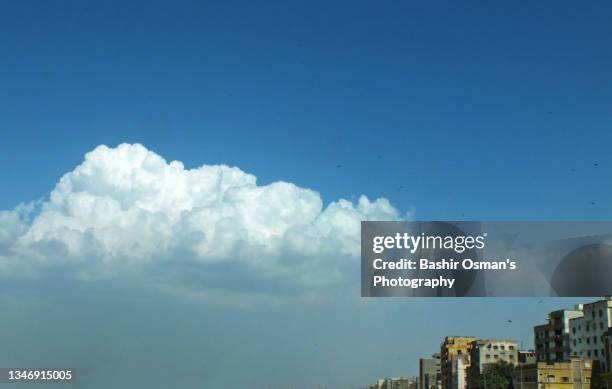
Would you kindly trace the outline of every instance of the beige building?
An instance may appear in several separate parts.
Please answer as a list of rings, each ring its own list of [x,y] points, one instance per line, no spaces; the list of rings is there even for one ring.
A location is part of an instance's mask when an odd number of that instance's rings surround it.
[[[537,362],[537,358],[535,350],[519,350],[518,353],[518,364],[532,364]]]
[[[455,336],[449,336],[444,339],[441,345],[440,360],[441,384],[441,389],[453,389],[453,356],[468,354],[471,343],[477,339],[473,337]]]
[[[524,365],[520,365],[515,368],[513,376],[513,384],[515,389],[590,389],[591,381],[592,361],[581,359],[572,359],[566,362],[539,362],[532,364]]]
[[[484,339],[480,340],[477,340],[471,343],[469,351],[471,362],[471,367],[476,373],[480,374],[486,365],[496,363],[502,361],[515,365],[518,363],[518,344],[515,340],[492,339]]]
[[[483,339],[474,341],[470,345],[469,353],[470,359],[470,367],[467,375],[471,388],[476,379],[484,370],[487,365],[504,362],[514,365],[518,365],[518,346],[517,341],[500,339]]]

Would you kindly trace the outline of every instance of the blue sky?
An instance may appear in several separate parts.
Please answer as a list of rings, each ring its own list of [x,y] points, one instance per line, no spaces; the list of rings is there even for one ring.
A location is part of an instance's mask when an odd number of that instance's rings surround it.
[[[282,180],[318,191],[326,204],[339,198],[386,197],[401,213],[415,208],[417,219],[525,220],[610,220],[612,213],[610,174],[612,170],[612,4],[606,2],[541,1],[536,3],[462,2],[265,2],[69,2],[19,1],[0,4],[0,164],[0,209],[8,211],[20,203],[47,197],[61,176],[83,161],[84,154],[101,144],[140,143],[169,161],[182,160],[187,168],[222,162],[257,176],[260,185]],[[531,340],[531,326],[544,320],[547,310],[572,306],[577,300],[496,299],[359,301],[330,297],[321,304],[252,307],[247,311],[182,299],[149,290],[143,281],[92,284],[51,278],[37,283],[16,279],[3,282],[0,303],[7,317],[0,341],[15,357],[0,359],[0,365],[68,365],[86,359],[117,370],[115,379],[96,371],[87,387],[117,386],[118,377],[129,377],[130,366],[148,370],[166,365],[188,385],[202,378],[240,388],[255,378],[266,384],[285,385],[298,377],[305,386],[321,382],[347,387],[385,375],[416,374],[417,358],[434,352],[442,336],[450,333]],[[62,352],[37,351],[35,345],[48,343],[53,351],[68,337]],[[150,344],[160,351],[161,359],[147,362]],[[154,376],[146,387],[168,387]],[[506,316],[517,317],[515,328],[506,324]],[[162,338],[169,333],[177,334],[174,342]],[[264,355],[265,369],[254,368]],[[399,342],[403,348],[388,357]],[[296,354],[300,364],[290,364]]]
[[[396,1],[376,7],[366,2],[307,3],[191,2],[130,2],[21,2],[5,3],[0,18],[2,57],[0,65],[0,159],[12,167],[1,172],[0,180],[12,190],[0,193],[3,208],[46,195],[60,176],[80,162],[84,153],[101,143],[140,142],[168,159],[180,159],[190,168],[206,163],[227,163],[257,175],[262,183],[282,179],[320,191],[326,201],[363,193],[374,197],[385,196],[402,209],[415,206],[418,217],[448,219],[466,217],[496,219],[609,218],[611,213],[609,176],[612,160],[608,148],[612,135],[612,65],[610,7],[609,3],[540,2],[536,5],[501,5],[484,2],[409,4]]]

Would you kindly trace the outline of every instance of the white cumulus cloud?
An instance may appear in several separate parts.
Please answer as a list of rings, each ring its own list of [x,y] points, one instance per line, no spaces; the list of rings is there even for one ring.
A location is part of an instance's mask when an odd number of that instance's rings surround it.
[[[356,203],[341,199],[325,206],[318,192],[281,181],[259,186],[255,176],[225,165],[207,165],[187,170],[180,161],[169,162],[140,144],[122,144],[115,148],[100,146],[86,154],[83,162],[60,179],[47,200],[40,202],[38,210],[32,213],[25,207],[0,212],[0,274],[10,275],[16,272],[41,275],[55,271],[78,277],[103,277],[132,272],[160,275],[166,272],[176,281],[189,280],[196,288],[224,290],[230,277],[236,277],[245,290],[275,283],[309,289],[336,280],[344,263],[357,260],[359,254],[360,220],[399,220],[400,214],[385,198],[373,200],[361,195]]]

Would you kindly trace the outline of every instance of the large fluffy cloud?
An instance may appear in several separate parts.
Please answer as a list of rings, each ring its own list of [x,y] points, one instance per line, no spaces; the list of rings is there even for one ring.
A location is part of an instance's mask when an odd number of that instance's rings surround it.
[[[282,181],[258,187],[255,176],[225,165],[207,165],[188,170],[178,161],[167,162],[159,155],[138,144],[122,144],[115,148],[100,146],[88,153],[81,164],[61,178],[49,196],[33,214],[25,207],[0,212],[0,272],[7,274],[22,273],[39,275],[55,271],[79,277],[103,277],[130,272],[160,274],[166,270],[178,279],[191,277],[200,288],[223,289],[227,278],[234,276],[241,280],[241,285],[257,285],[277,281],[307,289],[336,280],[344,263],[359,258],[360,220],[398,220],[398,211],[383,198],[372,201],[362,195],[356,203],[341,199],[324,206],[319,193]]]

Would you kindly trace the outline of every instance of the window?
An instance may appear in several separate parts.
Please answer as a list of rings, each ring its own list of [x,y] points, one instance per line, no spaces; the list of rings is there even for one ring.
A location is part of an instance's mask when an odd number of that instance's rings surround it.
[[[575,334],[576,332],[576,327],[572,327],[572,333]]]
[[[599,313],[599,314],[600,319],[603,315],[603,311],[600,309],[598,313]]]
[[[567,383],[569,382],[569,377],[562,377],[562,382]]]
[[[597,344],[597,338],[595,335],[593,338],[593,343],[596,344]]]
[[[553,375],[548,375],[548,382],[554,382],[555,380],[555,376]]]

